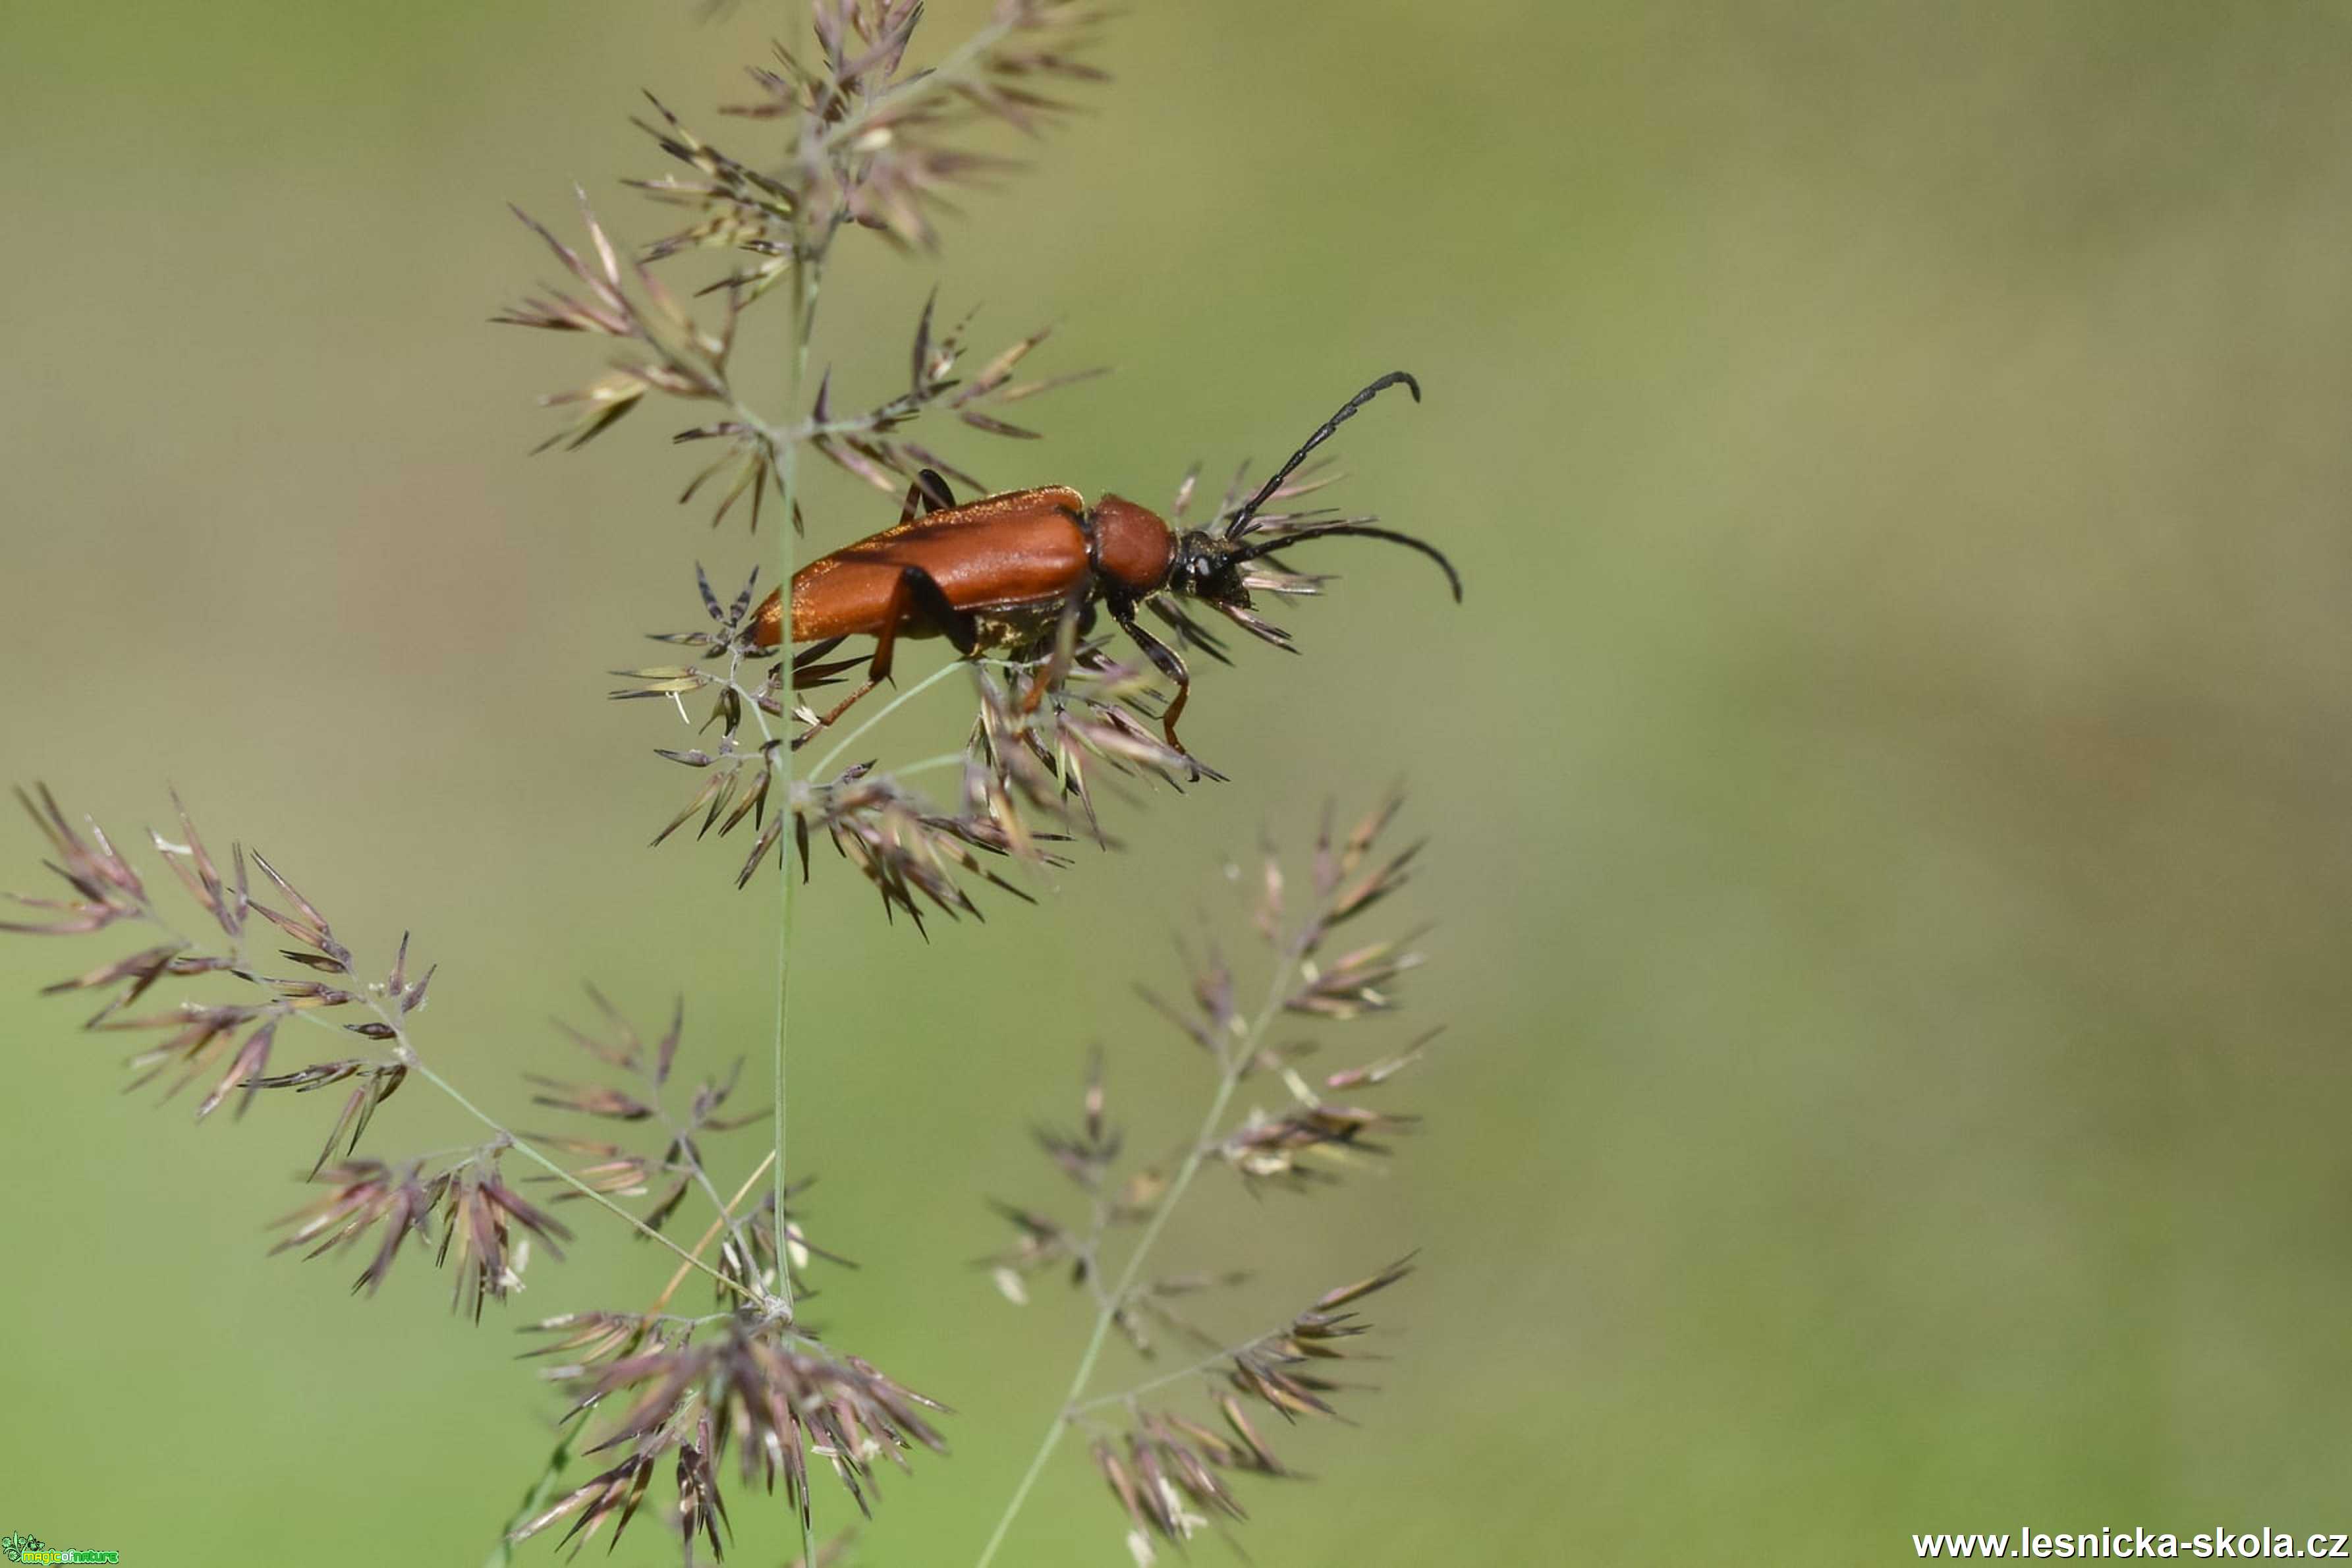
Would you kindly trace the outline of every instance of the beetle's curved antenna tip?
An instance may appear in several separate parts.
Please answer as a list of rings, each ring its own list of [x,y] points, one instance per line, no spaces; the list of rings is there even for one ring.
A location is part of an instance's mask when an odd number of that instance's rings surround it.
[[[1361,389],[1311,434],[1301,446],[1229,520],[1224,532],[1227,539],[1239,539],[1247,531],[1260,509],[1274,497],[1283,483],[1320,444],[1332,436],[1338,428],[1387,387],[1400,384],[1406,385],[1417,405],[1421,400],[1421,388],[1415,376],[1401,370],[1384,374]]]

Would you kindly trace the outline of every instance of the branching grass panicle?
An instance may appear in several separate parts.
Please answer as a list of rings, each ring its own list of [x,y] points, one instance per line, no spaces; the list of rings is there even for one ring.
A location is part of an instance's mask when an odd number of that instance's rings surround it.
[[[849,494],[898,493],[910,518],[1034,435],[1033,400],[1096,371],[1029,375],[1042,330],[975,357],[968,322],[922,299],[903,361],[833,365],[815,357],[826,279],[869,238],[889,250],[937,252],[958,198],[1012,172],[1005,150],[1064,121],[1095,82],[1104,10],[1066,0],[1001,0],[977,32],[917,64],[917,0],[814,0],[809,31],[753,67],[723,148],[659,97],[635,116],[664,166],[627,182],[659,221],[625,241],[582,191],[575,230],[520,213],[559,271],[495,319],[595,340],[595,375],[545,400],[564,417],[541,447],[586,448],[642,409],[675,405],[670,443],[691,450],[678,500],[743,521],[767,558],[713,577],[690,560],[700,624],[655,635],[673,661],[623,668],[613,694],[681,725],[656,752],[696,784],[653,840],[736,838],[727,872],[741,887],[778,865],[773,1021],[764,1070],[697,1056],[681,999],[649,1030],[593,988],[589,1022],[558,1024],[572,1066],[528,1074],[508,1114],[448,1071],[425,943],[351,942],[274,862],[234,841],[216,853],[181,805],[137,858],[39,787],[18,791],[58,883],[0,931],[66,938],[128,934],[131,947],[46,989],[96,1001],[87,1031],[134,1038],[130,1084],[192,1097],[197,1121],[267,1101],[321,1108],[301,1143],[307,1199],[278,1220],[270,1251],[358,1261],[356,1293],[444,1268],[456,1312],[473,1321],[602,1226],[652,1244],[667,1270],[621,1304],[560,1312],[524,1326],[554,1405],[553,1441],[501,1530],[483,1522],[493,1565],[541,1541],[616,1543],[644,1514],[688,1565],[728,1552],[746,1491],[782,1494],[804,1564],[845,1560],[886,1469],[945,1451],[950,1412],[803,1319],[809,1273],[854,1265],[809,1239],[800,1212],[810,1184],[786,1145],[795,921],[820,840],[908,927],[980,914],[982,898],[1034,899],[1040,870],[1112,846],[1104,799],[1219,778],[1173,742],[1183,666],[1120,658],[1075,614],[1022,646],[975,647],[847,720],[884,668],[836,701],[866,658],[839,636],[795,644],[787,628],[813,453]],[[1263,941],[1263,975],[1238,979],[1213,937],[1191,956],[1184,999],[1145,998],[1200,1052],[1204,1079],[1197,1126],[1175,1147],[1139,1160],[1110,1117],[1117,1062],[1093,1058],[1074,1127],[1036,1135],[1076,1204],[997,1204],[1014,1237],[987,1266],[1012,1301],[1065,1273],[1088,1310],[1067,1388],[996,1522],[971,1524],[980,1568],[1002,1559],[1065,1436],[1083,1438],[1138,1563],[1244,1518],[1245,1479],[1292,1476],[1276,1424],[1337,1413],[1369,1301],[1412,1272],[1410,1257],[1316,1295],[1317,1281],[1284,1281],[1269,1303],[1239,1304],[1249,1277],[1213,1259],[1171,1269],[1182,1201],[1204,1180],[1309,1192],[1388,1153],[1418,1120],[1381,1102],[1433,1037],[1397,1039],[1363,1064],[1321,1072],[1280,1022],[1355,1029],[1391,1013],[1420,955],[1409,936],[1354,937],[1409,880],[1418,848],[1385,849],[1393,802],[1341,833],[1326,822],[1301,874],[1268,851],[1246,921]],[[1286,599],[1323,586],[1274,558],[1287,540],[1335,532],[1400,538],[1299,500],[1338,478],[1305,455],[1396,374],[1363,392],[1262,487],[1238,473],[1208,526],[1255,533],[1244,586]],[[405,1149],[396,1096],[414,1080],[450,1100],[481,1132],[461,1147]],[[944,735],[911,721],[919,695],[961,681],[971,715]],[[1176,647],[1224,658],[1219,637],[1176,603],[1150,602]],[[754,407],[742,372],[754,354],[782,369],[783,403]],[[1288,646],[1240,596],[1217,607],[1255,637]],[[1115,1339],[1142,1363],[1122,1384],[1107,1373]],[[1169,515],[1181,521],[1197,490],[1187,474]]]

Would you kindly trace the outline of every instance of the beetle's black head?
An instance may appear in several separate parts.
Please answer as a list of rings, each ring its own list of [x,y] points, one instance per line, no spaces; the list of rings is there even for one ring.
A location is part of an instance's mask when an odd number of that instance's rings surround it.
[[[1215,605],[1250,608],[1252,588],[1309,594],[1321,578],[1297,574],[1274,563],[1253,570],[1250,564],[1312,539],[1342,535],[1379,539],[1407,547],[1431,559],[1444,572],[1457,603],[1463,590],[1457,572],[1442,552],[1418,537],[1370,525],[1372,519],[1362,518],[1275,526],[1239,540],[1216,531],[1188,530],[1177,537],[1166,589]]]
[[[1282,594],[1314,594],[1325,578],[1296,572],[1274,556],[1310,540],[1336,536],[1370,537],[1403,546],[1430,558],[1444,574],[1457,603],[1462,597],[1460,575],[1442,552],[1420,538],[1372,525],[1369,518],[1274,525],[1241,539],[1215,531],[1188,531],[1178,536],[1165,588],[1171,593],[1208,604],[1265,636],[1249,616],[1254,588]]]
[[[1248,608],[1251,603],[1248,583],[1244,579],[1240,546],[1218,531],[1187,530],[1178,535],[1166,587],[1170,591],[1210,603]]]

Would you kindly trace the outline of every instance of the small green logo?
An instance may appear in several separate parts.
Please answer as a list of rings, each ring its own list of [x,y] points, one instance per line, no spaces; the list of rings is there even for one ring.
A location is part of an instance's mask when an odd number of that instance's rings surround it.
[[[0,1538],[0,1555],[11,1563],[43,1564],[115,1563],[120,1562],[119,1552],[51,1548],[34,1535],[12,1533]]]

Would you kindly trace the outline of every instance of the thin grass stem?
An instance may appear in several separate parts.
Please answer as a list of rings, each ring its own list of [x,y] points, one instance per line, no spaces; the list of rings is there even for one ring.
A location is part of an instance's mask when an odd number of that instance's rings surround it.
[[[894,712],[926,690],[966,666],[966,660],[955,659],[948,662],[919,682],[894,696],[890,700],[844,736],[810,771],[810,777],[822,777],[828,773],[834,764],[851,745]]]
[[[582,1181],[532,1144],[516,1135],[408,1048],[403,1038],[403,1056],[405,1063],[478,1120],[505,1136],[513,1149],[585,1197],[619,1217],[633,1228],[703,1271],[728,1289],[744,1294],[747,1288],[692,1256],[683,1247]]]
[[[792,861],[799,837],[788,833],[780,868],[772,1066],[773,1195],[777,1261],[776,1299],[784,1321],[792,1321],[794,1296],[792,1258],[785,1217],[787,1178],[787,1045],[790,1021],[791,973],[798,880]],[[798,222],[794,223],[793,300],[787,353],[786,406],[799,410],[810,354],[823,259],[830,241],[812,244]],[[781,612],[780,643],[786,669],[785,702],[789,709],[794,555],[799,526],[798,441],[789,441],[776,461],[782,517],[779,536]],[[793,749],[788,742],[772,750],[781,773],[782,810],[793,813]],[[811,1500],[804,1487],[800,1510],[803,1563],[814,1563]]]
[[[1065,1394],[1036,1450],[975,1563],[975,1568],[989,1568],[1074,1416],[1091,1403],[1082,1401],[1120,1306],[1134,1285],[1165,1226],[1213,1147],[1215,1135],[1249,1063],[1255,1058],[1266,1032],[1280,1009],[1284,988],[1299,963],[1300,949],[1295,942],[1276,968],[1265,999],[1240,1042],[1220,1058],[1220,1080],[1210,1105],[1177,1173],[1127,1259],[1118,1278],[1098,1307],[1088,1338]]]

